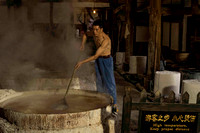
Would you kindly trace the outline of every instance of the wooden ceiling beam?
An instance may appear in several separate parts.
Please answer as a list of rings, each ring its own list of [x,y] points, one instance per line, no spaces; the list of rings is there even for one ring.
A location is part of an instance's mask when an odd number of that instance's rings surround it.
[[[176,8],[173,9],[164,7],[161,9],[161,12],[162,16],[175,15],[191,15],[192,13],[192,9],[191,8],[187,8],[183,9],[185,8],[181,9],[176,9],[178,8],[174,9]]]
[[[94,7],[95,5],[96,9],[98,7],[99,8],[103,7],[101,8],[110,7],[110,3],[98,2],[73,2],[72,5],[74,7],[83,7],[81,8],[88,7]]]

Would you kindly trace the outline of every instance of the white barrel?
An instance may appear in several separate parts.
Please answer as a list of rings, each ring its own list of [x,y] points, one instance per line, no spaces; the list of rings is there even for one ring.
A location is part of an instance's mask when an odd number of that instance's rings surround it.
[[[129,71],[129,73],[134,74],[142,74],[146,73],[146,66],[147,62],[146,64],[147,60],[147,57],[145,56],[130,56]]]
[[[125,52],[116,52],[116,63],[115,63],[117,68],[120,69],[124,68],[123,67],[123,63],[125,62]]]
[[[161,96],[169,96],[172,89],[176,95],[176,99],[178,99],[180,94],[180,79],[181,75],[180,72],[170,71],[157,71],[155,75],[154,82],[154,92],[155,94],[158,90],[161,94]]]
[[[191,103],[196,104],[197,96],[200,91],[200,81],[199,81],[195,79],[191,79],[187,80],[183,80],[182,85],[182,94],[185,94],[183,93],[188,92],[189,96],[189,103]]]

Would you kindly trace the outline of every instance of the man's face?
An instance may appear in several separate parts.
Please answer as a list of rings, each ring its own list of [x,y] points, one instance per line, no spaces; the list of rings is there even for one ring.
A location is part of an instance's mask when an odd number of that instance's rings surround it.
[[[93,30],[94,36],[98,36],[103,32],[103,28],[101,28],[98,26],[93,26]]]

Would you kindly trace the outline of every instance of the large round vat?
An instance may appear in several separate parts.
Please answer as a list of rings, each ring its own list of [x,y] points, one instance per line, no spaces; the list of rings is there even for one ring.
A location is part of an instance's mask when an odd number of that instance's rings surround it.
[[[1,107],[0,114],[0,131],[7,130],[11,130],[16,133],[16,132],[21,133],[25,132],[32,133],[47,133],[45,132],[60,133],[64,132],[73,133],[87,133],[92,132],[99,133],[103,133],[103,127],[102,122],[105,117],[110,113],[106,112],[106,108],[110,105],[112,99],[108,95],[92,91],[74,90],[70,90],[65,99],[64,98],[65,90],[41,90],[39,91],[35,91],[19,92],[19,94],[11,98],[6,98],[6,100],[1,100],[0,107]],[[7,121],[8,125],[6,126],[2,125],[1,120]]]

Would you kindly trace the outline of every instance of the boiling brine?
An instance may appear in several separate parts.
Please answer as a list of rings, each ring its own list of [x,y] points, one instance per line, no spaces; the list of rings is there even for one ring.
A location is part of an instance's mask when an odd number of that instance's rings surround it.
[[[7,100],[2,103],[2,107],[5,109],[10,109],[14,111],[31,114],[52,114],[71,113],[75,113],[80,112],[87,111],[104,107],[110,104],[110,100],[105,98],[105,97],[94,96],[78,95],[73,94],[67,95],[65,99],[63,94],[31,94],[27,95],[24,95],[20,96]]]

